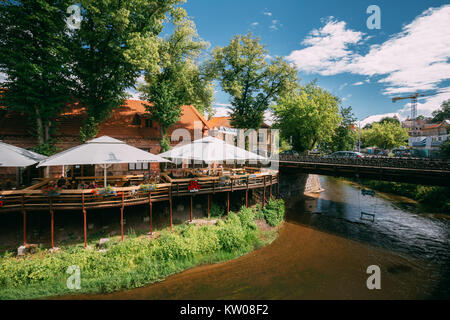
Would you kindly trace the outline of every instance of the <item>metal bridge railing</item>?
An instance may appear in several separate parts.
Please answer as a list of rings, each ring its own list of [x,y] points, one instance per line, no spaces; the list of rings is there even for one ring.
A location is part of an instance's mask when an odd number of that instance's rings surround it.
[[[283,155],[279,157],[279,162],[292,162],[318,164],[322,163],[329,164],[376,167],[383,168],[399,168],[416,169],[433,170],[450,171],[450,161],[446,159],[409,158],[393,157],[374,156],[359,158],[343,158],[322,156],[313,156],[301,155],[297,156],[289,155]]]

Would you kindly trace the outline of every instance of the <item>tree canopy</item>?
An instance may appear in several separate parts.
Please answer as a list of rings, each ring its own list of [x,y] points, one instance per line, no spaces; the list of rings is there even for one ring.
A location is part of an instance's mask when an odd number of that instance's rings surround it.
[[[362,135],[363,140],[365,146],[375,146],[384,149],[390,149],[402,146],[406,146],[409,135],[408,134],[408,129],[400,127],[402,125],[392,122],[387,122],[383,123],[373,123],[370,129],[363,130]]]
[[[342,118],[339,113],[339,99],[327,91],[319,87],[315,82],[312,82],[282,97],[274,108],[275,126],[280,129],[282,138],[288,141],[292,140],[293,149],[300,152],[303,152],[314,149],[320,143],[329,143],[342,120]]]
[[[433,118],[433,122],[441,122],[447,119],[450,119],[450,100],[446,100],[448,101],[444,101],[441,106],[440,109],[436,110],[432,113]]]
[[[171,36],[165,39],[161,39],[159,43],[159,58],[158,67],[146,70],[145,77],[146,83],[139,88],[143,98],[152,102],[147,107],[151,117],[158,122],[161,130],[161,138],[164,139],[168,128],[179,120],[181,115],[181,106],[187,104],[193,105],[202,113],[210,108],[213,96],[213,88],[210,79],[205,73],[203,68],[198,66],[197,59],[208,44],[199,39],[193,22],[189,20],[185,19],[176,24],[175,30]],[[163,149],[167,148],[166,143]]]
[[[212,52],[212,58],[209,65],[209,70],[216,75],[220,82],[223,90],[231,96],[231,123],[235,128],[252,129],[259,129],[264,121],[264,113],[272,103],[277,101],[280,97],[298,87],[297,80],[297,70],[281,57],[270,58],[267,51],[258,38],[253,37],[252,34],[234,36],[228,46],[215,48]]]
[[[7,77],[0,85],[3,89],[1,104],[7,106],[9,110],[15,110],[23,113],[35,123],[31,128],[32,133],[37,136],[40,149],[48,151],[51,138],[51,132],[54,127],[54,120],[62,111],[70,100],[71,90],[68,42],[66,20],[66,10],[72,1],[56,0],[51,1],[37,0],[23,0],[19,1],[5,0],[0,3],[0,72],[5,73]]]
[[[341,107],[340,112],[341,120],[340,124],[335,131],[329,143],[325,142],[321,144],[321,149],[332,152],[341,151],[352,150],[355,146],[356,141],[357,137],[357,133],[352,130],[352,127],[356,120],[356,118],[352,111],[352,107]]]
[[[82,130],[82,136],[88,137],[96,134],[96,125],[110,116],[112,109],[121,105],[127,97],[126,89],[134,86],[143,69],[151,69],[156,68],[159,60],[158,37],[163,28],[163,24],[170,16],[175,22],[185,16],[185,11],[175,5],[185,2],[181,0],[81,0],[82,14],[82,20],[79,28],[72,31],[72,48],[73,70],[77,85],[75,94],[82,106],[87,107],[87,122]]]

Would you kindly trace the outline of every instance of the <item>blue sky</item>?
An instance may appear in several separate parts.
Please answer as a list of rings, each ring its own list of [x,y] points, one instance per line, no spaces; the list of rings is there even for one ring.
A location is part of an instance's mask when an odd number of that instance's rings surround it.
[[[403,119],[409,115],[408,101],[392,104],[391,97],[404,96],[416,91],[436,94],[419,100],[419,114],[430,115],[432,111],[439,107],[442,101],[450,98],[450,2],[435,0],[420,1],[416,0],[377,1],[355,0],[312,0],[285,0],[281,1],[267,0],[188,0],[183,6],[196,23],[200,37],[211,43],[211,49],[217,46],[225,46],[234,35],[252,32],[266,45],[271,56],[283,56],[297,66],[303,84],[317,77],[319,85],[341,98],[343,106],[352,106],[359,120],[375,115],[367,120],[375,120],[383,115],[396,113]],[[365,12],[370,5],[378,5],[381,10],[381,29],[368,30],[366,22],[370,15]],[[217,86],[215,105],[219,114],[223,114],[229,102],[228,96]]]

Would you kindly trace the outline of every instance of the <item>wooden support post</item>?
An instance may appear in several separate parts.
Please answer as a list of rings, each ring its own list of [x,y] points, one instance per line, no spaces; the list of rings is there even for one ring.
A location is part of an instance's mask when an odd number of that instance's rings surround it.
[[[193,218],[193,196],[190,196],[190,222],[192,222]]]
[[[152,207],[151,194],[149,191],[149,200],[150,216],[150,235],[152,235]]]
[[[229,214],[230,208],[230,192],[227,192],[227,215]]]
[[[26,245],[26,213],[24,205],[25,200],[24,199],[24,195],[22,195],[22,206],[23,222],[23,245]]]
[[[248,188],[246,191],[245,200],[245,204],[248,209]]]
[[[271,174],[270,179],[270,184],[269,195],[269,199],[273,198],[272,197],[272,193],[273,183],[272,185],[273,180],[273,176]]]
[[[170,219],[170,228],[173,232],[173,228],[172,211],[172,189],[173,188],[169,187],[169,203]]]
[[[124,236],[123,227],[124,226],[123,221],[124,205],[124,192],[122,192],[122,198],[121,215],[121,238],[122,242],[124,240]]]
[[[52,203],[50,199],[50,207],[51,223],[51,247],[54,248],[54,212],[52,207]]]
[[[266,202],[266,176],[264,176],[264,181],[263,196],[263,207],[265,206]]]
[[[82,195],[82,210],[83,214],[84,232],[84,246],[86,249],[87,245],[87,220],[85,206],[85,196],[83,192]]]
[[[208,193],[208,209],[207,207],[208,213],[208,218],[210,218],[210,196]]]
[[[280,187],[279,189],[280,183],[280,177],[278,173],[277,178],[277,197],[280,198]]]

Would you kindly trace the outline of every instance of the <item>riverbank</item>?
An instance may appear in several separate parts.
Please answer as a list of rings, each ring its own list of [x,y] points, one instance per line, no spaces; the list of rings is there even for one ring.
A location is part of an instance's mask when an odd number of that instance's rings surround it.
[[[428,186],[384,181],[366,180],[361,180],[351,179],[351,181],[359,185],[367,187],[380,192],[393,194],[409,198],[416,201],[427,209],[437,213],[441,213],[450,215],[450,188],[446,187]]]
[[[223,219],[204,221],[207,225],[186,224],[175,226],[173,232],[167,229],[158,232],[153,237],[130,235],[122,243],[118,237],[112,238],[100,247],[92,243],[86,250],[81,245],[62,247],[60,251],[52,253],[48,250],[40,250],[36,253],[22,258],[17,258],[7,251],[0,260],[0,299],[28,299],[70,294],[75,291],[68,289],[67,282],[70,274],[65,273],[70,265],[80,269],[80,289],[75,292],[85,294],[113,292],[122,289],[129,289],[139,287],[160,281],[171,275],[202,264],[212,264],[237,258],[272,242],[277,237],[277,226],[284,217],[284,204],[282,200],[271,200],[265,208],[241,209],[237,214],[231,213]]]
[[[233,260],[219,264],[200,266],[169,277],[165,280],[143,288],[100,295],[80,295],[67,297],[74,299],[199,299],[366,299],[425,299],[432,289],[428,284],[426,268],[419,262],[376,248],[300,225],[291,220],[284,223],[280,229],[278,238],[270,245]],[[366,270],[369,265],[378,265],[381,269],[381,290],[368,290],[366,284],[368,276]],[[410,287],[411,279],[416,279],[415,285]]]

